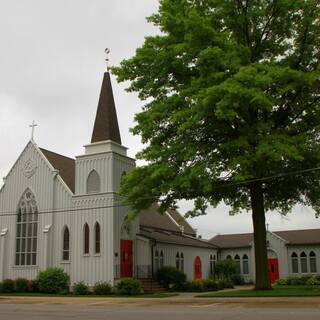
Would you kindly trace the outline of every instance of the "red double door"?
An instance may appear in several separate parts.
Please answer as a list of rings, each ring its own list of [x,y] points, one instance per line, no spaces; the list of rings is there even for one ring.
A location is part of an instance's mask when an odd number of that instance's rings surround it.
[[[279,270],[278,259],[268,259],[269,277],[270,281],[272,284],[276,282],[279,278]]]
[[[132,277],[133,273],[133,244],[132,240],[121,240],[120,243],[120,254],[121,252],[120,261],[120,276],[123,277]]]

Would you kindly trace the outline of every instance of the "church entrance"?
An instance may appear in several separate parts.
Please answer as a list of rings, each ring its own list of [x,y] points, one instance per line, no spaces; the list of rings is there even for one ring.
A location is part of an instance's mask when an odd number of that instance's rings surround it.
[[[201,260],[199,256],[198,255],[195,259],[194,264],[194,280],[201,280],[202,278],[202,271]]]
[[[121,258],[120,263],[120,276],[123,278],[128,277],[132,277],[133,273],[133,241],[131,240],[121,240],[120,245]]]
[[[278,259],[274,258],[272,259],[268,259],[269,277],[271,284],[274,284],[279,278],[279,272]]]

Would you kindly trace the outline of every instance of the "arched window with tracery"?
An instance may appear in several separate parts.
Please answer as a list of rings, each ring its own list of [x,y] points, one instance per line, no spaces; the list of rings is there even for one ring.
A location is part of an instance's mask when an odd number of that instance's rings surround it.
[[[242,258],[243,274],[248,275],[249,273],[249,259],[247,254],[244,254]]]
[[[314,251],[311,251],[309,255],[309,259],[310,271],[312,273],[317,273],[317,266],[316,255]]]
[[[179,252],[177,252],[176,257],[176,268],[179,269],[180,269],[180,256]]]
[[[307,257],[306,253],[304,252],[303,251],[300,255],[300,259],[301,273],[308,273]]]
[[[101,230],[100,225],[97,221],[94,228],[95,245],[95,254],[100,254],[101,252]]]
[[[66,225],[64,228],[63,235],[63,242],[62,259],[64,261],[69,261],[70,259],[70,234],[69,229]]]
[[[32,265],[37,265],[37,246],[38,224],[38,212],[37,203],[34,195],[29,188],[27,189],[22,196],[19,202],[18,209],[17,219],[16,236],[16,246],[15,265],[19,266]]]
[[[231,259],[232,261],[232,259],[231,255],[227,255],[226,259]]]
[[[89,174],[87,180],[87,194],[101,193],[100,192],[101,187],[100,184],[100,177],[96,170],[92,170]]]
[[[298,258],[298,256],[294,251],[291,255],[291,263],[292,273],[299,273]]]
[[[237,273],[240,274],[241,272],[241,264],[240,257],[237,253],[234,258],[234,260],[237,266]]]
[[[84,236],[84,254],[89,254],[90,238],[90,233],[89,226],[86,222],[84,226],[84,232],[83,230]]]

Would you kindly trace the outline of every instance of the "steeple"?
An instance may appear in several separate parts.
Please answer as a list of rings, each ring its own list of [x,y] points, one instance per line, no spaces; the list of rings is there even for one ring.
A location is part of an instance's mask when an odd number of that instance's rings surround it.
[[[104,74],[97,111],[91,142],[92,143],[110,140],[119,144],[121,144],[121,138],[118,123],[116,110],[114,100],[111,82],[110,75],[107,71]]]

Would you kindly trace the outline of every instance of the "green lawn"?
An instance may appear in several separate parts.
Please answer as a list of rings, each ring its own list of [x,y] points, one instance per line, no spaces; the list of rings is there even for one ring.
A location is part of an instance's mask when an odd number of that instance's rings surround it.
[[[203,297],[262,297],[292,297],[315,296],[320,296],[320,286],[304,286],[273,286],[273,290],[261,291],[256,291],[251,289],[241,290],[227,291],[223,291],[213,292],[196,296],[200,298]]]

